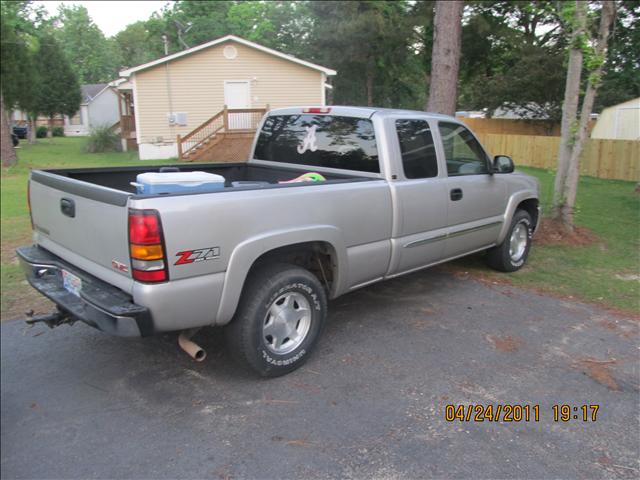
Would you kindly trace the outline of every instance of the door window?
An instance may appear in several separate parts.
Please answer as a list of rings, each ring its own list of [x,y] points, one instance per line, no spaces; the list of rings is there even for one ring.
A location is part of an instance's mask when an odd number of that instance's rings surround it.
[[[442,140],[447,166],[447,171],[449,176],[488,174],[488,159],[480,144],[471,133],[468,129],[458,124],[441,122],[439,125],[439,129]]]
[[[437,158],[433,138],[430,130],[429,123],[425,120],[396,120],[396,127],[401,153],[403,167],[406,178],[411,179],[436,177],[438,175]]]

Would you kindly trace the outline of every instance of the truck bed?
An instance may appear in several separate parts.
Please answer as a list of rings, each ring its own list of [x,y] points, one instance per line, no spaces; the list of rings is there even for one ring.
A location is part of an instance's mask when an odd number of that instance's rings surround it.
[[[136,181],[136,175],[147,172],[158,172],[162,168],[178,168],[180,172],[202,171],[223,176],[225,180],[225,188],[230,188],[247,190],[259,188],[267,188],[306,185],[310,183],[281,184],[277,182],[294,179],[303,173],[313,170],[301,168],[294,168],[253,165],[245,163],[223,163],[187,164],[181,163],[172,165],[144,165],[128,167],[44,170],[42,171],[60,176],[129,193],[136,194],[136,188],[130,184]],[[322,172],[323,176],[327,179],[325,183],[340,183],[358,181],[371,180],[371,178],[353,176],[352,175]],[[271,185],[257,187],[251,186],[233,187],[231,183],[237,181],[256,181],[267,182]]]

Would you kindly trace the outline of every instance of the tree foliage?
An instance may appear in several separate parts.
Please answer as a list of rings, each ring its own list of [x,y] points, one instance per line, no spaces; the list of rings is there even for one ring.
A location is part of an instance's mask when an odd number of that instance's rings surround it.
[[[36,57],[36,63],[39,75],[39,82],[37,86],[37,111],[51,118],[57,114],[73,115],[78,111],[81,101],[80,87],[76,76],[55,37],[50,33],[44,33],[40,39],[40,45]]]
[[[640,2],[626,0],[618,3],[617,10],[603,75],[602,83],[595,101],[595,111],[600,111],[604,108],[635,98],[640,97]]]
[[[61,47],[65,56],[69,61],[78,79],[81,84],[98,83],[114,80],[117,76],[117,71],[120,61],[114,42],[107,41],[103,33],[90,17],[86,8],[78,5],[61,5],[55,22],[54,36]]]

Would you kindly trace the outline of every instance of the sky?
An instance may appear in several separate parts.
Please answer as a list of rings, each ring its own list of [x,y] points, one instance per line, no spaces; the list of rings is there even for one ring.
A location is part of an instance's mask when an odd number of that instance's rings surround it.
[[[139,20],[145,20],[154,12],[160,10],[167,2],[166,0],[160,1],[95,1],[37,1],[33,3],[37,5],[43,5],[51,15],[55,15],[59,5],[63,4],[68,5],[81,5],[87,8],[89,14],[93,20],[107,37],[112,36],[122,30],[129,24]]]

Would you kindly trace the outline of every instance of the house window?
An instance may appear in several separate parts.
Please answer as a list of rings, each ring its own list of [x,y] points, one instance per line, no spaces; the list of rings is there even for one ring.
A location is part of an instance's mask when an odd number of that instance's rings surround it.
[[[70,125],[82,125],[82,116],[81,111],[78,111],[74,116],[70,117],[69,121]]]

